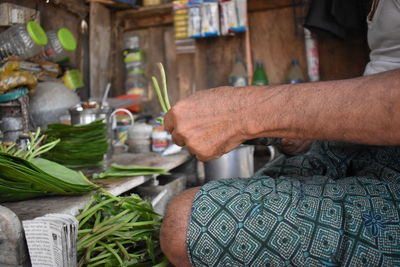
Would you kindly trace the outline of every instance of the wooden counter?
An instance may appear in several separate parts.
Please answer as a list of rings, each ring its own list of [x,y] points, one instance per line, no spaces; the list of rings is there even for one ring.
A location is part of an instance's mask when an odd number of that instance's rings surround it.
[[[1,205],[11,209],[18,216],[20,220],[26,220],[35,218],[50,213],[64,213],[76,216],[81,208],[83,208],[95,191],[88,194],[80,196],[61,196],[43,197],[24,201],[1,203]],[[114,155],[111,161],[123,165],[134,164],[139,165],[150,166],[170,170],[181,165],[190,159],[190,154],[184,150],[177,154],[163,157],[155,153],[138,154],[124,153]],[[153,177],[151,176],[136,176],[138,177],[104,179],[94,180],[95,183],[98,184],[114,195],[119,195],[147,181]]]

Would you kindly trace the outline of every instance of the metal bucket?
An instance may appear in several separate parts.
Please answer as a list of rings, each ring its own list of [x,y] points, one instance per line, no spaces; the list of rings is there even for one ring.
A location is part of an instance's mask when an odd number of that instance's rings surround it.
[[[240,145],[240,146],[228,153],[224,155],[217,159],[212,160],[204,164],[205,170],[205,177],[206,181],[210,181],[214,180],[230,178],[250,178],[254,173],[254,145]]]

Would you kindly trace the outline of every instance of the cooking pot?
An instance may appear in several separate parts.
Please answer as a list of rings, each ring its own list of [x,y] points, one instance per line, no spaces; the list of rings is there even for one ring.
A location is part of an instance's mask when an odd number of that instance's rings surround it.
[[[215,180],[229,178],[247,178],[251,177],[254,173],[254,145],[240,145],[240,146],[218,158],[205,163],[204,165],[205,169],[205,175],[206,181],[210,181]]]
[[[84,108],[82,104],[79,104],[69,109],[69,110],[71,117],[71,124],[74,125],[83,125],[88,124],[96,120],[101,118],[106,119],[107,122],[109,122],[109,118],[111,113],[111,109],[108,107],[102,107],[96,106],[96,103],[92,103],[93,107],[88,108]]]

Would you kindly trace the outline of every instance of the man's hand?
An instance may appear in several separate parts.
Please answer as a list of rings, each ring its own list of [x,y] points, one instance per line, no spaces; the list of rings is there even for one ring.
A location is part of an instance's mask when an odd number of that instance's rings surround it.
[[[284,153],[290,155],[296,155],[301,154],[307,151],[311,146],[314,141],[312,140],[295,139],[283,138],[280,143],[279,146],[279,150]]]
[[[244,117],[243,119],[242,104],[236,100],[240,98],[240,89],[229,87],[220,87],[215,89],[199,91],[190,97],[181,101],[174,105],[166,115],[164,122],[166,130],[170,132],[175,143],[180,146],[184,146],[201,161],[208,161],[212,159],[217,158],[232,150],[247,139],[244,133],[245,125],[243,125]]]

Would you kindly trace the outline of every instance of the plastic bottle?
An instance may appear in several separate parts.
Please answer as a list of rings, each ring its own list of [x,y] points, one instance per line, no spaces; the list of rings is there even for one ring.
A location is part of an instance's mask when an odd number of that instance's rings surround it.
[[[134,35],[135,36],[129,36],[125,38],[124,45],[124,61],[127,73],[134,70],[139,68],[143,70],[143,65],[144,55],[142,50],[140,49],[139,44],[139,37]]]
[[[66,28],[62,28],[60,29],[47,32],[48,42],[44,50],[44,55],[47,60],[54,62],[59,62],[68,60],[68,52],[76,50],[77,44],[76,40],[72,33]]]
[[[236,57],[234,66],[233,67],[232,71],[229,77],[229,82],[231,86],[238,87],[242,87],[248,85],[248,78],[246,70],[241,57],[239,56],[237,57]]]
[[[147,99],[147,80],[142,69],[136,69],[129,72],[128,72],[125,83],[126,94],[132,94],[139,95],[143,101],[144,100]]]
[[[268,82],[268,77],[265,71],[263,63],[260,61],[256,61],[256,66],[253,77],[252,85],[268,85],[269,81]]]
[[[48,43],[48,39],[46,34],[42,27],[38,23],[31,21],[26,24],[16,24],[12,26],[5,31],[0,34],[0,61],[10,56],[18,56],[24,59],[30,58],[40,53],[43,47]]]
[[[287,82],[291,84],[300,83],[304,82],[305,81],[301,68],[300,68],[298,59],[292,59],[291,65],[288,72],[287,77]]]

